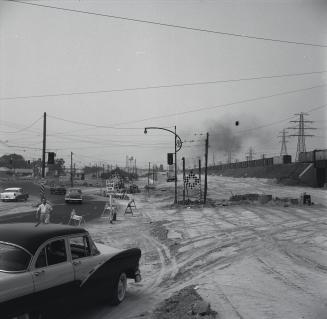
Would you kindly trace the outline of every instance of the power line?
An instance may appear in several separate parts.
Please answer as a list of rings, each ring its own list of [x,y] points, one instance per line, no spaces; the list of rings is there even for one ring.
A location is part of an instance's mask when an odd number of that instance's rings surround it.
[[[96,16],[107,17],[105,18],[115,19],[133,22],[142,23],[160,26],[164,27],[175,28],[184,30],[201,32],[226,36],[236,37],[250,39],[281,43],[287,44],[291,44],[316,47],[327,47],[327,45],[323,44],[310,43],[279,39],[263,37],[236,33],[226,32],[201,28],[199,28],[174,24],[170,24],[156,21],[139,19],[119,16],[93,12],[66,8],[35,3],[13,0],[5,0],[7,1],[22,4],[58,10]]]
[[[259,129],[264,128],[288,121],[293,118],[297,116],[295,115],[288,117],[283,119],[266,124],[255,127],[250,128],[239,131],[238,132],[236,135],[243,134],[246,132],[255,130]],[[318,106],[308,110],[307,113],[311,113],[318,110],[326,107],[327,105],[327,104],[323,104],[325,105]]]
[[[82,125],[91,127],[102,128],[117,129],[121,130],[126,129],[132,129],[130,130],[137,129],[145,129],[142,127],[134,127],[120,128],[113,126],[100,125],[96,124],[92,124],[84,122],[79,121],[69,120],[54,116],[50,115],[48,115],[48,117],[62,121],[68,122],[71,123],[78,125]]]
[[[14,134],[27,130],[36,124],[42,117],[42,116],[40,117],[36,120],[31,123],[31,124],[26,127],[23,128],[16,131],[0,131],[2,133]]]
[[[182,87],[203,85],[225,83],[227,83],[256,80],[269,79],[288,77],[293,77],[307,75],[319,74],[326,73],[327,71],[323,70],[324,71],[319,71],[300,73],[292,73],[276,75],[258,76],[243,78],[229,79],[223,80],[207,81],[203,81],[173,84],[157,85],[130,88],[112,89],[104,90],[86,91],[82,91],[62,93],[45,94],[35,95],[18,96],[12,97],[0,97],[0,100],[13,100],[22,99],[39,98],[54,97],[69,96],[80,95],[99,94],[106,93],[123,92],[143,90],[148,90],[166,88]]]
[[[125,125],[137,123],[146,121],[151,120],[165,118],[192,113],[194,113],[206,110],[210,110],[240,104],[257,101],[259,100],[268,99],[273,97],[291,94],[304,91],[311,90],[316,88],[325,87],[326,83],[321,85],[319,85],[307,88],[300,89],[282,92],[266,96],[264,96],[248,99],[240,100],[235,102],[227,103],[209,107],[202,107],[191,110],[179,112],[171,113],[170,114],[154,116],[142,119],[124,122],[117,123],[110,126],[96,124],[92,124],[84,122],[77,121],[64,119],[56,116],[48,115],[48,117],[78,125],[82,125],[92,127],[114,129],[133,129],[137,130],[139,129],[143,129],[143,127],[126,127],[122,128],[117,126],[121,125]]]
[[[125,122],[121,122],[114,125],[125,125],[137,123],[152,120],[171,117],[193,113],[225,107],[240,104],[257,101],[271,98],[273,97],[286,95],[295,93],[309,90],[326,86],[326,84],[322,85],[314,86],[312,87],[282,92],[266,96],[264,96],[248,99],[241,100],[234,102],[208,107],[202,107],[191,110],[179,112],[171,113],[170,114],[154,116],[138,120],[131,121]]]

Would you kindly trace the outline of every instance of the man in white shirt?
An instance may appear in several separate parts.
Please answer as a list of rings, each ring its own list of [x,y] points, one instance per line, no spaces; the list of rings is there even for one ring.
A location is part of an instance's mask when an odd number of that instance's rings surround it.
[[[38,207],[36,213],[37,218],[39,223],[43,223],[46,224],[50,223],[50,217],[52,210],[52,209],[51,205],[47,203],[46,198],[44,198],[43,197],[42,202]]]

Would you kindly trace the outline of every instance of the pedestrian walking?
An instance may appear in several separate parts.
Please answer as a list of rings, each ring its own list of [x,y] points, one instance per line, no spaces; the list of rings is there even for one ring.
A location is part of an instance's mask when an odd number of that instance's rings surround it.
[[[38,207],[36,212],[36,216],[38,221],[38,223],[42,223],[46,224],[50,223],[50,219],[52,211],[53,210],[51,205],[48,203],[47,202],[45,197],[44,199],[43,197],[42,202]]]

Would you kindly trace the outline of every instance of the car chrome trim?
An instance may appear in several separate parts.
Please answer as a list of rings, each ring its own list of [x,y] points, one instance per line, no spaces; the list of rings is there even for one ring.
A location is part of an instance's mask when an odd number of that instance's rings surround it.
[[[80,287],[82,287],[93,274],[107,261],[102,261],[92,269],[90,270],[88,274],[83,280],[80,284]]]
[[[5,244],[21,249],[25,252],[30,256],[30,260],[28,265],[25,270],[15,271],[11,271],[1,270],[0,268],[0,272],[9,273],[23,273],[28,271],[30,267],[31,263],[33,259],[33,255],[26,249],[23,247],[19,245],[8,242],[2,241],[0,241],[0,244]]]
[[[6,244],[19,248],[23,250],[27,253],[32,257],[34,256],[25,248],[19,245],[13,243],[2,241],[0,241],[0,243]]]

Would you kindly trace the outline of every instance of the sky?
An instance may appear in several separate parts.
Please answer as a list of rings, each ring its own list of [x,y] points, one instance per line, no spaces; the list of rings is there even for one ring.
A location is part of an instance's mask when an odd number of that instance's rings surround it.
[[[41,158],[43,114],[47,113],[47,151],[53,151],[68,162],[72,151],[77,167],[92,163],[125,165],[127,155],[136,159],[138,165],[146,167],[148,162],[166,164],[167,152],[174,152],[174,135],[162,130],[150,130],[144,135],[144,127],[162,127],[173,130],[176,125],[178,134],[184,142],[178,158],[185,157],[188,166],[204,156],[204,133],[209,132],[209,163],[228,160],[226,151],[232,142],[238,145],[233,151],[232,160],[244,160],[251,146],[256,158],[279,155],[281,146],[279,135],[283,128],[298,126],[296,113],[308,112],[306,126],[318,129],[305,131],[316,136],[306,138],[307,150],[326,148],[326,132],[327,32],[327,1],[273,0],[248,1],[172,0],[160,1],[154,0],[126,1],[83,0],[29,1],[30,4],[0,0],[0,154],[19,153],[27,159]],[[295,155],[298,137],[289,137],[287,146],[289,154]],[[77,10],[70,11],[31,5],[32,4]],[[298,134],[297,130],[288,129],[289,134]]]

